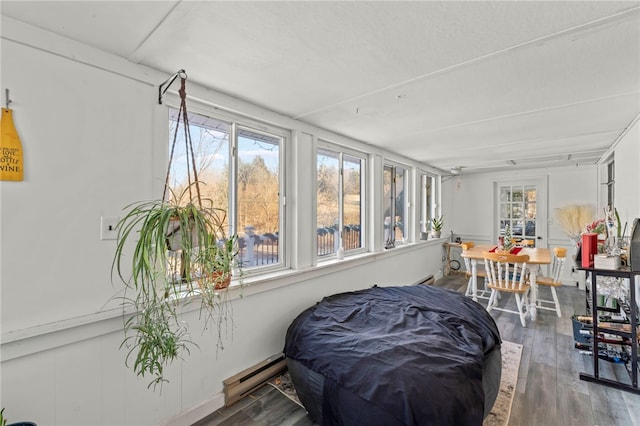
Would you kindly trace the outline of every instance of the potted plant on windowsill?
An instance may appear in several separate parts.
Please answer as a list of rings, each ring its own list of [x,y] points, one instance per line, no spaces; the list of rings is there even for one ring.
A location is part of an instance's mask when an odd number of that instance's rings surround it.
[[[431,237],[434,238],[440,238],[443,225],[443,216],[438,216],[440,217],[434,217],[431,221]]]
[[[228,238],[216,239],[215,235],[211,234],[210,236],[213,240],[208,243],[206,248],[198,252],[195,262],[198,270],[198,284],[202,290],[210,288],[214,290],[226,289],[229,286],[234,269],[239,269],[240,265],[237,263],[238,247],[237,236],[232,236]]]
[[[233,272],[241,272],[241,265],[237,262],[238,246],[237,236],[232,236],[228,238],[217,239],[212,235],[212,240],[205,250],[200,251],[196,258],[198,273],[197,281],[198,285],[197,293],[199,294],[201,302],[201,317],[205,322],[205,328],[214,328],[216,333],[218,350],[224,349],[223,336],[227,336],[228,326],[233,324],[233,313],[227,289],[230,284]]]

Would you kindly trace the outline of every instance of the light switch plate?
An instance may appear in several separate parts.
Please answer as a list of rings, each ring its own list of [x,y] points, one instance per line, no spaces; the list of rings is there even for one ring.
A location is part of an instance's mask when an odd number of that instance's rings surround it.
[[[117,232],[116,227],[120,217],[108,217],[102,216],[100,222],[100,240],[113,240],[117,239]]]

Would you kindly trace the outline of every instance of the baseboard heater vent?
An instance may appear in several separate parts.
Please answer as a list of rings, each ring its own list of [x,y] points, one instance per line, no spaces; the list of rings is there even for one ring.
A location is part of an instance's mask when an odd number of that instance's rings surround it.
[[[223,381],[223,385],[225,400],[225,404],[227,407],[238,401],[246,395],[263,385],[266,381],[286,370],[286,361],[283,354],[275,354],[263,361]]]

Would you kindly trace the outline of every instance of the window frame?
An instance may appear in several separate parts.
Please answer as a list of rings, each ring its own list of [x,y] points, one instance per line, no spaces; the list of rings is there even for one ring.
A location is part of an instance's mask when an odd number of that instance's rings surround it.
[[[606,184],[607,188],[607,205],[611,208],[615,208],[615,161],[612,157],[607,163],[607,180]]]
[[[385,174],[388,169],[391,169],[392,183],[390,187],[391,193],[391,199],[395,200],[390,205],[390,217],[398,217],[396,209],[397,201],[397,173],[398,169],[402,169],[404,201],[402,205],[403,213],[402,233],[401,244],[408,244],[411,233],[413,221],[411,213],[412,198],[411,185],[413,180],[412,167],[401,163],[385,159],[382,166],[382,186],[380,195],[382,203],[382,223],[380,224],[383,228],[383,238],[382,245],[385,250],[396,247],[398,242],[396,238],[397,230],[396,222],[394,221],[392,228],[394,232],[390,232],[387,238],[384,228],[387,224],[385,222],[385,201],[384,186]]]
[[[419,227],[418,232],[422,239],[427,239],[426,234],[430,233],[432,219],[439,216],[438,212],[439,208],[439,194],[438,175],[418,168],[418,174],[416,180],[419,185],[418,195],[420,204],[418,213],[419,217],[418,222]],[[427,179],[431,180],[432,192],[430,196],[427,195],[426,186]],[[430,206],[427,204],[428,199],[431,201]]]
[[[403,243],[411,244],[420,237],[419,226],[419,203],[417,189],[419,185],[419,170],[426,171],[428,175],[435,177],[435,213],[441,208],[442,174],[425,164],[389,157],[367,145],[318,130],[311,132],[301,129],[275,117],[256,117],[238,112],[219,108],[214,104],[200,98],[189,99],[189,113],[200,114],[256,131],[282,137],[279,160],[280,186],[280,242],[281,249],[276,266],[262,266],[243,270],[239,281],[235,279],[233,285],[242,284],[271,283],[293,274],[291,278],[282,281],[282,285],[293,281],[293,277],[309,268],[320,267],[331,267],[336,258],[332,256],[333,262],[319,262],[315,237],[304,237],[302,243],[296,236],[303,232],[316,236],[317,193],[312,189],[301,188],[300,184],[314,188],[317,176],[313,168],[307,169],[307,159],[317,161],[317,147],[350,154],[363,160],[361,179],[361,218],[362,247],[346,253],[345,259],[353,263],[376,253],[384,253],[383,242],[382,176],[385,164],[403,168],[407,194],[404,198],[405,224]],[[168,107],[178,109],[180,101],[174,93],[166,93],[163,104],[154,109],[154,132],[156,136],[149,165],[153,178],[150,183],[153,193],[162,193],[167,168],[169,142]],[[290,203],[286,194],[295,197]],[[301,211],[300,202],[305,202]],[[233,167],[237,167],[234,159]]]
[[[322,151],[327,151],[333,154],[337,154],[339,171],[338,174],[338,206],[339,220],[337,226],[341,231],[337,233],[337,248],[343,247],[344,229],[345,225],[344,208],[344,161],[345,156],[354,157],[360,159],[361,168],[360,173],[360,247],[348,250],[343,250],[342,255],[346,257],[355,255],[367,252],[369,248],[367,219],[368,215],[368,210],[367,189],[369,154],[340,145],[331,142],[323,139],[318,139],[315,148],[315,180],[316,184],[314,193],[315,209],[314,230],[312,231],[317,233],[318,227],[318,214],[317,210],[318,204],[317,194],[318,174],[318,157]],[[318,254],[317,238],[314,238],[314,251],[313,255],[318,263],[320,263],[338,258],[338,249],[332,253],[324,255]]]
[[[292,136],[291,130],[269,123],[260,121],[228,111],[222,111],[213,106],[194,99],[190,99],[187,113],[200,115],[229,124],[229,138],[228,163],[230,179],[227,211],[229,227],[229,235],[240,235],[244,230],[238,229],[238,169],[239,165],[238,146],[238,139],[239,129],[247,130],[251,132],[279,139],[278,167],[279,189],[279,197],[278,202],[279,210],[278,261],[273,263],[242,268],[240,276],[245,277],[264,274],[286,269],[290,267],[288,252],[290,230],[287,221],[286,194],[287,182],[287,154]],[[178,110],[180,103],[179,98],[173,94],[166,94],[163,104],[163,120],[165,140],[162,165],[164,169],[163,176],[167,169],[169,157],[169,148],[173,135],[169,134],[170,109]]]

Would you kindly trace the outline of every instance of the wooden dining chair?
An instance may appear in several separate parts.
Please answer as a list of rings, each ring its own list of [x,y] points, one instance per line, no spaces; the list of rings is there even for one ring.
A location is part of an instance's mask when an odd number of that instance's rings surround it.
[[[480,298],[489,299],[490,290],[486,286],[486,272],[484,267],[484,263],[478,262],[476,266],[477,272],[477,283],[478,287],[476,290],[476,297]],[[473,280],[472,271],[472,262],[470,258],[463,257],[465,265],[465,276],[468,280],[467,289],[465,295],[468,297],[472,297],[472,278]],[[468,241],[466,242],[462,242],[461,245],[463,252],[466,251],[475,246],[474,242]]]
[[[525,309],[528,303],[528,296],[530,289],[530,284],[528,278],[527,263],[529,260],[529,255],[516,255],[498,252],[483,252],[485,267],[487,275],[487,287],[491,290],[491,294],[486,311],[498,310],[519,315],[522,326],[526,326],[526,314]],[[513,293],[516,299],[517,311],[497,306],[500,293]]]
[[[560,278],[563,266],[565,262],[567,249],[565,248],[557,247],[553,249],[554,256],[552,261],[551,274],[550,276],[536,276],[537,293],[536,308],[546,310],[555,311],[558,317],[561,318],[561,307],[557,295],[556,288],[562,285]],[[540,290],[544,287],[549,287],[551,291],[552,300],[546,299],[542,299]],[[551,304],[554,306],[549,306]]]

